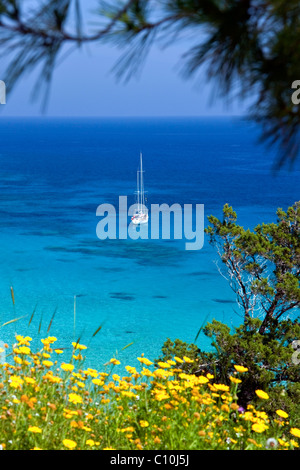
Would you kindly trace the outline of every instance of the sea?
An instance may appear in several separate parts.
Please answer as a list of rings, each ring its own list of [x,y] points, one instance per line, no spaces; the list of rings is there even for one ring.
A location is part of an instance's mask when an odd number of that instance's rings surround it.
[[[129,204],[134,204],[140,151],[143,155],[144,181],[148,208],[153,204],[179,204],[183,209],[185,204],[204,206],[204,226],[208,225],[208,215],[222,216],[223,204],[228,203],[238,213],[238,224],[251,229],[259,223],[276,221],[277,207],[286,209],[299,199],[300,166],[297,162],[292,169],[284,167],[274,172],[276,152],[259,143],[260,129],[256,123],[237,117],[159,118],[0,118],[0,340],[12,345],[16,334],[31,336],[33,348],[42,348],[41,339],[51,335],[57,338],[55,346],[64,350],[63,360],[68,361],[72,354],[72,341],[85,345],[85,366],[101,370],[112,357],[117,357],[123,365],[135,366],[141,354],[153,361],[160,356],[162,347],[167,338],[196,344],[201,350],[213,350],[211,339],[204,335],[203,326],[215,319],[233,328],[244,320],[227,278],[220,274],[221,263],[216,249],[210,245],[206,235],[201,250],[186,250],[186,239],[171,239],[114,238],[98,239],[97,226],[100,220],[97,209],[101,204],[110,204],[118,212],[119,196],[126,196]]]

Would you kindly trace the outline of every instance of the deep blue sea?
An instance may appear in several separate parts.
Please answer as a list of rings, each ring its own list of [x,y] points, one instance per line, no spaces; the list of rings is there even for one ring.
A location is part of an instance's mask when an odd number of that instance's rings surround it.
[[[216,264],[218,255],[206,238],[202,250],[187,251],[183,240],[98,240],[96,233],[97,222],[96,209],[100,204],[109,203],[117,207],[119,195],[127,196],[133,204],[139,155],[142,150],[148,204],[204,204],[206,224],[208,214],[221,215],[223,205],[227,202],[238,212],[238,222],[245,227],[275,220],[277,207],[285,209],[299,199],[299,165],[291,171],[283,169],[274,175],[271,169],[277,155],[257,143],[259,130],[255,124],[236,118],[52,119],[48,118],[16,119],[2,117],[0,121],[0,212],[1,217],[0,244],[0,325],[17,317],[21,319],[0,329],[0,339],[10,342],[15,333],[30,335],[36,342],[50,334],[58,338],[57,347],[67,348],[64,354],[69,355],[71,341],[78,340],[88,346],[86,363],[89,367],[101,368],[106,361],[117,354],[122,363],[136,365],[136,357],[143,353],[151,359],[158,357],[164,341],[168,338],[193,342],[200,327],[215,318],[231,326],[238,325],[242,319],[233,294],[226,280],[219,274]],[[211,348],[209,340],[200,334],[196,343],[203,349]],[[103,329],[93,337],[94,333],[101,324]],[[11,297],[11,286],[15,297],[14,306]]]

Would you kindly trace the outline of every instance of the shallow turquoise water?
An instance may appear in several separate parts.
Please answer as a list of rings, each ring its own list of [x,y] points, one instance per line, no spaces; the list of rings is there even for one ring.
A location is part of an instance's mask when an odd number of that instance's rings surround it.
[[[15,120],[1,119],[0,134],[1,145],[0,206],[1,220],[0,247],[0,323],[24,316],[21,320],[2,329],[0,338],[9,341],[15,332],[31,335],[36,343],[47,334],[48,326],[54,313],[50,334],[59,337],[58,346],[67,348],[75,338],[88,345],[87,365],[98,368],[117,352],[123,363],[134,363],[136,357],[142,353],[151,358],[157,357],[166,337],[193,342],[201,324],[214,318],[234,326],[241,321],[234,295],[225,279],[220,276],[216,266],[217,254],[205,239],[204,247],[198,251],[185,251],[184,240],[99,240],[96,235],[96,208],[103,203],[117,204],[119,195],[127,195],[133,204],[139,153],[143,152],[148,203],[205,204],[205,216],[212,213],[220,216],[223,203],[228,202],[238,211],[240,224],[251,227],[260,222],[274,220],[277,207],[287,208],[299,198],[298,184],[300,172],[296,169],[291,173],[285,170],[274,177],[270,169],[275,157],[256,144],[257,128],[251,124],[234,119],[157,119],[63,120],[45,119]],[[204,349],[210,347],[209,341],[201,334],[196,343]],[[11,301],[11,285],[14,289],[15,305]],[[74,331],[74,296],[76,296],[76,315]],[[92,339],[93,334],[101,324],[102,330]],[[28,329],[28,324],[33,310],[35,315]],[[121,349],[132,342],[130,348]]]

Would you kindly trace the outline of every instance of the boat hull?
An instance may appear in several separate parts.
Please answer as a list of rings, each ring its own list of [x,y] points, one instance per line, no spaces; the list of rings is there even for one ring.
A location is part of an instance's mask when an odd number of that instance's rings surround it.
[[[146,216],[136,216],[131,219],[133,224],[136,225],[144,224],[148,223],[148,215]]]

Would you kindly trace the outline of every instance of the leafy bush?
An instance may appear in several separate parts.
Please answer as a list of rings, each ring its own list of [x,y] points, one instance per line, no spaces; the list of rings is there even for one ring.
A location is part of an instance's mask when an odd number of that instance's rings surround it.
[[[193,367],[190,371],[196,374],[207,373],[215,374],[217,382],[229,384],[231,376],[234,372],[234,364],[240,364],[248,369],[242,382],[237,389],[238,403],[245,408],[251,403],[255,403],[256,399],[255,389],[261,389],[267,391],[270,396],[267,407],[268,411],[274,413],[278,407],[282,408],[299,420],[300,403],[299,364],[293,363],[293,356],[294,350],[291,344],[300,337],[300,326],[298,321],[287,320],[279,322],[273,322],[264,334],[259,333],[261,321],[257,319],[251,319],[234,329],[233,333],[228,326],[215,320],[205,326],[204,334],[212,339],[212,344],[216,350],[212,353],[202,352],[195,344],[190,345],[177,340],[173,342],[169,340],[164,343],[162,350],[163,354],[161,360],[167,359],[174,355],[183,353],[194,359]],[[189,368],[185,367],[185,371],[189,372]]]

